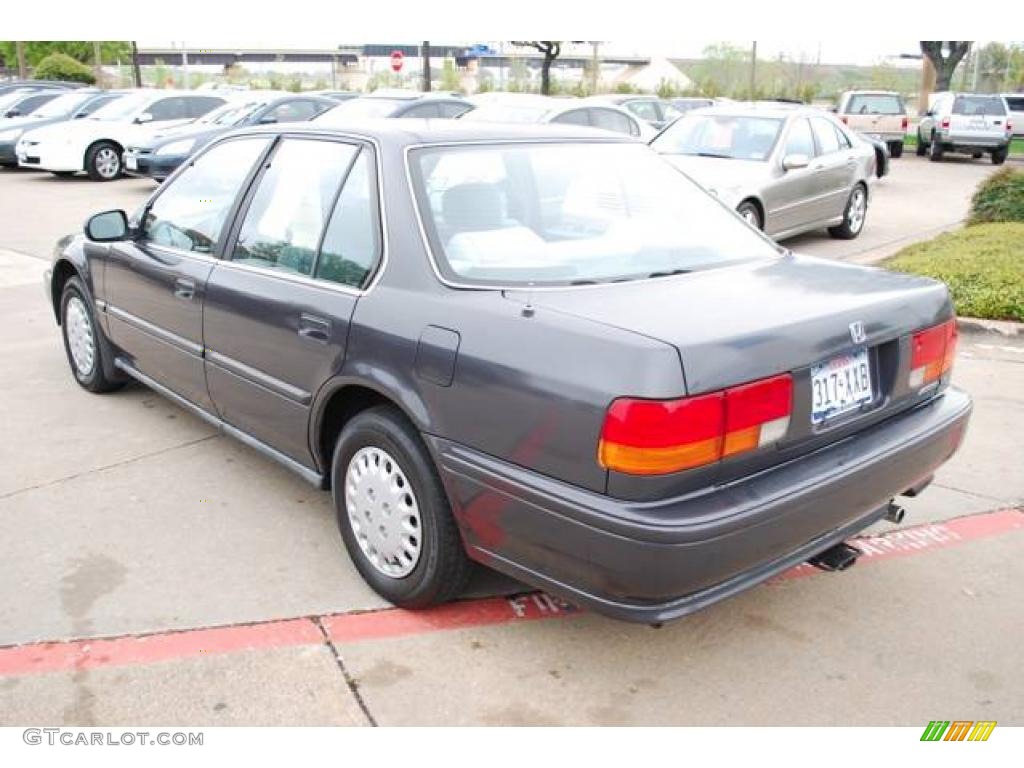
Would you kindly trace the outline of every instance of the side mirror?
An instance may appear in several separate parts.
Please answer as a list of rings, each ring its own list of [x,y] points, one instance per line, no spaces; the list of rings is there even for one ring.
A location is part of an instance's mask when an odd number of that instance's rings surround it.
[[[260,124],[274,124],[278,122],[277,118],[272,115],[267,115],[263,117],[257,122]]]
[[[88,239],[95,242],[113,242],[127,239],[130,230],[126,213],[122,210],[111,210],[94,215],[87,220],[84,229],[85,234]]]
[[[808,156],[803,154],[792,154],[784,157],[782,165],[783,165],[784,170],[788,171],[808,167],[810,160]]]
[[[134,123],[137,124],[143,124],[149,122],[153,120],[153,116],[149,113],[142,113],[135,118]]]
[[[21,114],[20,110],[16,107],[6,112],[4,116],[8,118],[20,116]]]

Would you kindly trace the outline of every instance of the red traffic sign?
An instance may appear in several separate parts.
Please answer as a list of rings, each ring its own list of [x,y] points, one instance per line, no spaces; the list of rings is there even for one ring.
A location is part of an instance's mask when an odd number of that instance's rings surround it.
[[[401,50],[395,50],[390,55],[390,61],[391,69],[396,73],[400,71],[403,65],[404,55]]]

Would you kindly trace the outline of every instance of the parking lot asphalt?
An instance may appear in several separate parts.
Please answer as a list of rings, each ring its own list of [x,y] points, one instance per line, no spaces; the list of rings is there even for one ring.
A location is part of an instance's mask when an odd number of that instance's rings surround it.
[[[921,497],[908,499],[905,525],[877,524],[867,547],[883,553],[840,575],[801,571],[661,629],[615,623],[537,596],[502,598],[527,588],[483,571],[456,608],[415,617],[389,608],[362,583],[341,547],[328,496],[151,392],[136,386],[108,396],[89,395],[72,381],[40,279],[54,240],[97,210],[138,205],[153,185],[145,180],[98,184],[31,173],[0,173],[0,389],[0,525],[0,725],[29,724],[555,724],[919,724],[947,715],[1024,725],[1024,670],[1018,661],[1024,614],[1017,587],[1024,576],[1024,467],[1018,457],[1024,426],[1024,341],[985,334],[963,335],[953,381],[974,395],[976,410],[964,446]],[[906,155],[877,187],[865,232],[854,242],[807,235],[787,244],[800,252],[863,261],[962,221],[974,184],[993,168],[981,160],[930,164]]]

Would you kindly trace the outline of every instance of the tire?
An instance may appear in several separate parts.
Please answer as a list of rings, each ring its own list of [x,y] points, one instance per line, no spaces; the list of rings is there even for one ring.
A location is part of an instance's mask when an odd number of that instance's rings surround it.
[[[753,202],[748,200],[741,203],[737,208],[737,213],[751,226],[759,230],[763,230],[764,224],[758,206]]]
[[[867,205],[867,194],[866,189],[862,184],[858,184],[853,188],[844,212],[842,224],[829,228],[828,232],[833,238],[846,240],[855,239],[861,232],[866,221]]]
[[[903,152],[903,142],[901,141],[899,142],[891,142],[889,145],[891,159],[892,158],[896,159],[901,157]]]
[[[60,302],[61,331],[67,358],[73,374],[79,385],[93,393],[109,392],[120,388],[124,382],[106,376],[107,357],[110,353],[97,325],[91,301],[79,277],[70,277],[64,285]]]
[[[943,148],[941,143],[933,134],[932,139],[929,145],[929,149],[928,156],[930,161],[936,162],[941,160],[943,156]]]
[[[993,151],[991,157],[992,164],[997,165],[1003,164],[1007,158],[1008,154],[1008,147],[1004,147]]]
[[[919,132],[917,133],[916,156],[922,157],[926,155],[928,148],[928,146]]]
[[[333,497],[339,529],[348,553],[364,580],[381,596],[398,607],[418,609],[448,601],[461,593],[473,571],[439,476],[418,432],[398,410],[386,405],[364,410],[347,423],[337,440],[332,467]]]
[[[123,171],[121,153],[116,145],[111,142],[102,141],[95,144],[88,149],[85,159],[85,169],[91,179],[95,181],[111,181],[120,177]]]

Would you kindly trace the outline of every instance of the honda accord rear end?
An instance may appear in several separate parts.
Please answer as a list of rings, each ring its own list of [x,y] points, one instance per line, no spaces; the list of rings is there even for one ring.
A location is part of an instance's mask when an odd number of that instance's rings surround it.
[[[447,389],[430,400],[439,415],[426,435],[469,554],[477,561],[611,616],[646,623],[676,618],[723,599],[831,548],[885,516],[895,496],[918,493],[959,446],[969,419],[971,399],[949,385],[957,334],[947,287],[931,280],[793,255],[779,248],[644,147],[593,143],[413,147],[406,160],[421,229],[436,277],[446,288],[446,326],[458,332]]]

